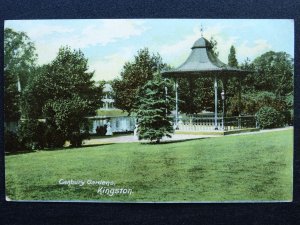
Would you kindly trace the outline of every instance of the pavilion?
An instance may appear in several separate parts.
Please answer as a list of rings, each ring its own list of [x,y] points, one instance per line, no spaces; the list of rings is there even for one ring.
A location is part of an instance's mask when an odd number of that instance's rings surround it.
[[[172,78],[175,82],[176,102],[175,125],[176,129],[180,129],[189,127],[188,131],[211,130],[231,130],[244,128],[255,127],[255,119],[253,115],[252,118],[242,118],[240,114],[241,88],[241,79],[251,72],[231,67],[220,61],[213,52],[210,42],[201,35],[201,38],[196,41],[192,47],[192,51],[186,61],[182,65],[177,68],[162,72],[162,76],[166,78]],[[203,118],[192,118],[188,121],[179,121],[178,110],[178,86],[177,79],[182,78],[197,78],[200,77],[210,77],[214,79],[214,116]],[[231,77],[237,77],[239,82],[239,116],[234,118],[227,118],[227,121],[224,121],[224,106],[226,86],[227,80]],[[223,102],[223,107],[222,118],[218,118],[218,80],[222,80],[222,92],[221,94]],[[251,119],[250,125],[245,121]],[[245,126],[242,127],[243,123]],[[244,119],[244,121],[240,120]]]

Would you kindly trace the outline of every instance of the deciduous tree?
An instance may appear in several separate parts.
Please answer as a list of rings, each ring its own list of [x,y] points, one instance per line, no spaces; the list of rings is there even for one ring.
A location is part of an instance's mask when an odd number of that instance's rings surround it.
[[[5,81],[4,90],[4,113],[6,122],[11,121],[15,121],[19,119],[20,115],[20,108],[19,103],[20,93],[22,89],[26,86],[28,78],[33,70],[35,66],[36,58],[35,48],[33,42],[29,38],[24,32],[17,32],[7,27],[4,31],[4,83]]]
[[[121,78],[114,80],[112,84],[113,89],[115,92],[115,104],[116,108],[118,108],[128,112],[129,114],[136,108],[137,96],[139,91],[148,81],[153,79],[153,74],[157,72],[159,66],[160,71],[167,66],[161,62],[161,58],[158,54],[156,55],[150,55],[149,50],[146,48],[143,49],[139,50],[137,54],[132,62],[126,62],[121,73]]]
[[[70,140],[72,145],[80,146],[83,132],[87,130],[87,122],[86,117],[95,114],[95,110],[100,106],[100,101],[102,94],[102,86],[96,86],[94,81],[92,80],[93,72],[88,72],[88,61],[81,51],[72,50],[68,47],[64,47],[59,49],[58,55],[50,64],[45,66],[39,70],[34,78],[30,81],[28,86],[25,91],[23,101],[25,114],[27,118],[42,118],[46,119],[47,127],[65,140]],[[62,143],[61,139],[56,146]],[[37,113],[32,113],[33,110]]]

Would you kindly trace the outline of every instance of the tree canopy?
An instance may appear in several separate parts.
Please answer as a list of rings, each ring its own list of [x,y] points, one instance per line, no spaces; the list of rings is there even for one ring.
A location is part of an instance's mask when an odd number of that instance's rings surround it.
[[[252,62],[248,59],[239,67],[242,69],[254,71],[254,73],[247,75],[242,81],[242,113],[254,115],[264,106],[271,107],[279,112],[285,123],[292,124],[293,110],[293,76],[294,72],[293,67],[294,66],[293,59],[286,52],[279,52],[269,51],[254,59]],[[230,104],[228,110],[230,115],[237,111],[237,94],[234,94],[229,100]],[[231,87],[232,94],[237,92]]]
[[[36,71],[36,75],[31,79],[25,91],[23,99],[23,105],[24,117],[32,119],[45,118],[48,128],[56,131],[66,140],[72,140],[75,135],[80,136],[82,130],[86,130],[87,122],[86,117],[95,114],[95,110],[100,106],[100,101],[102,93],[102,86],[96,86],[92,79],[93,73],[88,71],[87,60],[81,51],[72,50],[68,47],[61,47],[57,56],[51,63],[40,68]]]
[[[277,96],[285,96],[293,92],[293,78],[294,68],[293,70],[294,64],[293,59],[287,53],[283,52],[279,52],[269,51],[256,58],[253,62],[253,65],[256,72],[254,76],[255,78],[253,85],[257,91],[269,91],[273,92]]]
[[[20,91],[24,88],[27,83],[28,78],[32,72],[35,66],[36,58],[35,48],[33,43],[29,38],[24,32],[17,32],[7,27],[4,31],[4,83],[5,81],[4,90],[4,109],[5,121],[17,121],[20,116],[20,107],[19,103],[20,99]]]
[[[238,68],[238,62],[236,58],[236,51],[234,46],[232,45],[230,49],[230,52],[228,56],[228,65],[235,68]]]
[[[29,75],[30,77],[31,72],[34,68],[36,63],[37,57],[34,44],[27,35],[23,32],[17,32],[7,27],[4,31],[4,74],[8,73],[13,75],[17,80],[19,79],[22,88],[26,85]]]
[[[154,54],[150,55],[149,50],[146,48],[139,50],[137,54],[132,62],[126,62],[121,73],[121,78],[117,79],[112,82],[112,86],[115,92],[115,106],[118,108],[128,112],[130,114],[136,107],[137,98],[139,90],[150,80],[152,80],[155,73],[160,69],[166,68],[166,64],[162,63],[159,54],[154,55]]]

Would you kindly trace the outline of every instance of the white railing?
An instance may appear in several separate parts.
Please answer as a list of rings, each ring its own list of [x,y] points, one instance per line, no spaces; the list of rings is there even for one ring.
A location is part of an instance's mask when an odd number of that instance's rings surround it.
[[[214,117],[210,116],[184,116],[186,117],[181,117],[178,123],[178,129],[182,131],[210,131],[215,130],[216,126],[215,125]],[[236,117],[225,117],[224,120],[224,130],[229,131],[229,130],[233,130],[249,128],[256,128],[257,126],[255,116],[238,116]],[[222,127],[222,117],[218,117],[217,122],[217,126],[218,130],[223,130]]]

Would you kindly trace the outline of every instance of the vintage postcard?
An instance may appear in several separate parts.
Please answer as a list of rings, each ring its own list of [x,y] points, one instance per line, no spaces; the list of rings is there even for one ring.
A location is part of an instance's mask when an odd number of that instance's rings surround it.
[[[163,203],[250,202],[289,202],[293,200],[293,138],[294,104],[294,21],[289,19],[84,19],[62,20],[6,20],[4,25],[4,93],[5,193],[7,201],[46,201]]]

